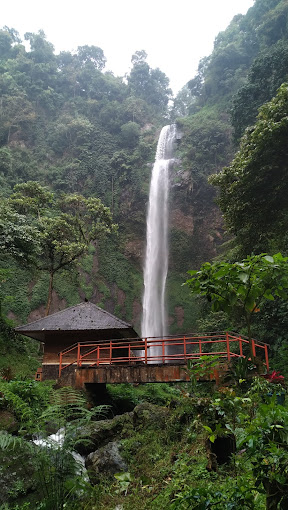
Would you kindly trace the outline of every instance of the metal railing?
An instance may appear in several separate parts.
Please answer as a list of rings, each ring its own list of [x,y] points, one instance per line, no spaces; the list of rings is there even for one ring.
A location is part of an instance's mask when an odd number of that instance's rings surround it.
[[[160,364],[169,363],[177,365],[186,363],[191,359],[198,359],[206,355],[213,355],[220,358],[224,358],[229,361],[233,358],[251,356],[251,349],[253,356],[260,358],[266,366],[267,372],[269,372],[268,345],[253,339],[250,347],[248,337],[231,332],[219,332],[203,334],[191,334],[181,337],[168,336],[164,338],[147,338],[117,339],[100,342],[78,342],[60,352],[59,357],[59,378],[63,370],[73,365],[78,367],[95,368],[104,365],[111,365]]]

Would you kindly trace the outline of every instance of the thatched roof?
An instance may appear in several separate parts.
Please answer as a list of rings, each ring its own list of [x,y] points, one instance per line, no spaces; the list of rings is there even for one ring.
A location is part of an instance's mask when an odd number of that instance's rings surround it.
[[[90,302],[84,302],[47,316],[25,325],[15,328],[16,333],[17,332],[45,342],[45,333],[76,332],[97,332],[111,330],[121,330],[121,337],[134,337],[138,336],[130,324],[125,322],[113,315]]]

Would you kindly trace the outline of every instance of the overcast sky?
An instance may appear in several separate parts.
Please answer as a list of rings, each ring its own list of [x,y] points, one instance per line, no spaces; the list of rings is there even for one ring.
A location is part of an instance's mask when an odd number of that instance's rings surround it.
[[[253,4],[254,0],[164,0],[148,0],[144,1],[129,0],[45,0],[15,0],[1,4],[1,25],[16,29],[23,38],[24,32],[36,32],[42,28],[48,39],[54,46],[57,53],[63,50],[75,50],[82,45],[95,45],[102,48],[107,59],[106,70],[112,70],[115,75],[124,76],[131,66],[131,56],[135,51],[144,49],[148,55],[147,61],[152,68],[158,67],[169,77],[171,86],[175,93],[196,74],[199,59],[211,53],[216,35],[227,27],[234,15],[240,13],[245,14]]]

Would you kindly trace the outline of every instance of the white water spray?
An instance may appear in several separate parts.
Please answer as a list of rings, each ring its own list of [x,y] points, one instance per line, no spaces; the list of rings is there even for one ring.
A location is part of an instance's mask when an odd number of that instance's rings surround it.
[[[150,188],[148,212],[147,217],[147,241],[144,271],[144,286],[143,307],[142,330],[142,337],[162,337],[167,334],[167,322],[165,304],[165,289],[168,267],[168,207],[169,185],[169,166],[171,162],[172,153],[176,130],[176,125],[162,127],[157,148],[155,161],[152,173]]]

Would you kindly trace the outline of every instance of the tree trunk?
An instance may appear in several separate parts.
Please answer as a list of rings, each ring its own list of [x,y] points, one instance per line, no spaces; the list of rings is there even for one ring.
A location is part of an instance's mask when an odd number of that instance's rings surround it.
[[[268,480],[265,482],[263,482],[264,487],[266,491],[266,510],[279,510],[279,502],[281,501],[283,494],[281,490],[280,491],[278,485],[276,481],[269,482]]]
[[[53,285],[54,277],[54,272],[52,271],[50,272],[49,283],[48,296],[47,300],[45,316],[47,316],[49,315],[52,298]]]

